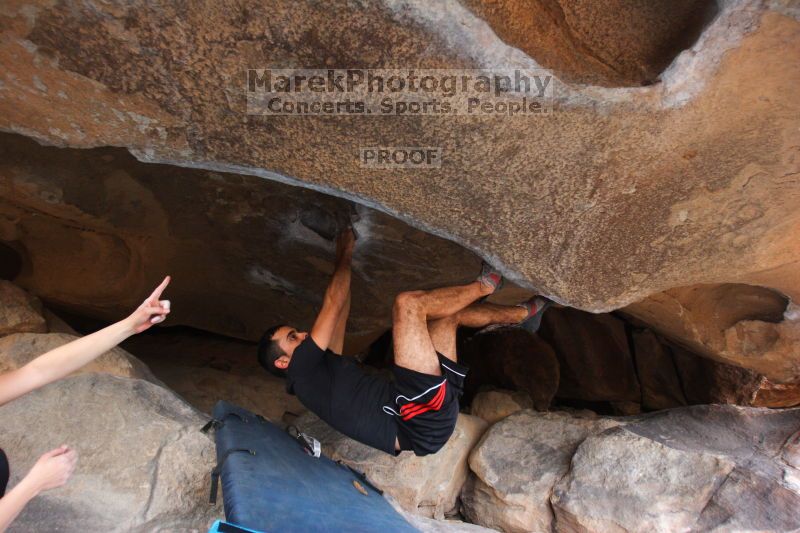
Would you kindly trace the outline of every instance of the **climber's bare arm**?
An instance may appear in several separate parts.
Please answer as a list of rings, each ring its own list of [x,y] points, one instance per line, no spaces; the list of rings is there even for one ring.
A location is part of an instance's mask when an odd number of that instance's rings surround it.
[[[346,330],[346,326],[349,315],[351,302],[351,291],[348,291],[347,299],[345,305],[340,314],[329,347],[330,350],[339,355],[342,354]]]
[[[350,291],[351,271],[351,262],[354,245],[354,237],[352,231],[348,228],[337,237],[336,266],[333,276],[326,290],[321,310],[313,326],[310,334],[315,344],[324,351],[329,348],[334,349],[332,343],[335,339],[335,335],[339,326],[348,303]]]
[[[0,406],[26,393],[64,377],[84,366],[102,354],[108,351],[133,334],[139,333],[164,320],[170,311],[169,300],[158,300],[171,279],[167,276],[149,297],[128,317],[101,330],[54,349],[42,355],[20,368],[0,375]]]

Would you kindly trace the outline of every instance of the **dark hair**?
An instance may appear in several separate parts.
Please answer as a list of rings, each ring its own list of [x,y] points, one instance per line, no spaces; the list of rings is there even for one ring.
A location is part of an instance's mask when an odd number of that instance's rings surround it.
[[[285,326],[281,324],[271,327],[264,332],[259,342],[257,356],[259,364],[269,372],[279,377],[286,377],[286,371],[275,366],[275,361],[286,354],[280,347],[278,341],[272,339],[277,330]]]

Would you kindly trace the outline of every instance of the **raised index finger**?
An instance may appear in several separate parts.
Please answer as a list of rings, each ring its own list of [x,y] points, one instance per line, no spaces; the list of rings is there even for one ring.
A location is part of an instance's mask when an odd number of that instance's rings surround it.
[[[154,291],[147,300],[154,299],[158,300],[163,292],[165,290],[171,279],[171,276],[166,276],[162,282]]]

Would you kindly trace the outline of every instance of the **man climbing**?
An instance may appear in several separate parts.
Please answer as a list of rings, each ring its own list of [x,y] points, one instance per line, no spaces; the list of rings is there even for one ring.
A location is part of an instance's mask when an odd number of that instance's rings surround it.
[[[287,378],[287,390],[296,395],[305,406],[338,431],[365,444],[394,455],[403,450],[412,450],[419,456],[435,453],[447,442],[455,427],[459,411],[459,402],[467,368],[457,362],[456,333],[458,326],[481,328],[494,324],[515,324],[535,331],[549,301],[537,297],[515,307],[475,302],[493,293],[501,283],[501,275],[486,264],[477,280],[469,284],[424,291],[403,292],[397,295],[393,309],[394,381],[367,373],[351,358],[341,356],[350,304],[351,260],[355,239],[350,228],[337,237],[336,268],[325,294],[322,307],[309,334],[284,325],[272,327],[265,332],[259,344],[258,361],[266,370]]]

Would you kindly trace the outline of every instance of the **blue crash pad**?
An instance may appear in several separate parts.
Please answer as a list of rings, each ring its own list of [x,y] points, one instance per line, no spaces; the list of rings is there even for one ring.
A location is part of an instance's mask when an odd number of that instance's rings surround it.
[[[240,527],[230,523],[221,521],[222,520],[216,520],[207,533],[263,533],[258,531],[247,528]]]
[[[217,455],[226,520],[230,523],[256,530],[271,533],[307,531],[334,532],[409,532],[416,531],[379,493],[350,469],[323,456],[316,458],[308,454],[300,443],[278,426],[240,407],[221,401],[213,409],[213,418],[218,421],[215,435]],[[355,480],[366,496],[353,484]]]

